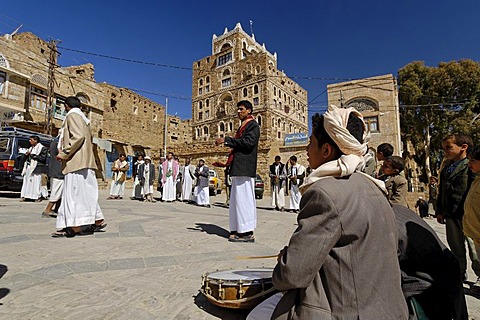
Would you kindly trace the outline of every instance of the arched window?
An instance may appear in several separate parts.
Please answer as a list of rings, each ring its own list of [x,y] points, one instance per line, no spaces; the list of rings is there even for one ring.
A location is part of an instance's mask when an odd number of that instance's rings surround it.
[[[203,133],[204,135],[208,135],[208,128],[209,127],[205,126],[203,128]]]
[[[225,126],[223,122],[220,122],[219,127],[219,132],[225,132]]]
[[[233,131],[233,123],[231,122],[229,122],[229,131]]]
[[[293,128],[291,123],[289,126],[289,133],[292,133],[292,128]]]
[[[206,99],[205,104],[206,102],[206,106],[208,109],[209,105],[209,99]]]
[[[262,119],[261,115],[258,115],[257,118],[257,122],[260,127],[261,127],[262,123]]]
[[[198,104],[199,109],[202,109],[203,105],[202,101],[199,101]]]
[[[258,86],[259,85],[254,85],[254,94],[258,94],[259,91]]]
[[[230,75],[230,70],[229,69],[225,69],[223,73],[223,75],[224,77]]]
[[[203,84],[203,79],[200,79],[199,82],[199,86],[202,86]]]
[[[200,136],[200,131],[201,133],[200,128],[197,128],[196,131],[196,138],[199,138]]]
[[[280,129],[281,125],[281,119],[278,119],[278,125],[277,125]]]
[[[86,93],[80,92],[76,94],[76,96],[80,101],[83,104],[89,104],[90,100],[90,99]]]
[[[274,108],[277,108],[277,101],[278,100],[274,99]]]
[[[275,127],[276,122],[274,117],[272,117],[272,127]]]
[[[278,94],[277,93],[277,90],[275,86],[274,87],[274,95]]]
[[[243,97],[247,97],[248,93],[248,92],[247,88],[244,88],[243,91]]]
[[[210,78],[208,75],[206,78],[206,82],[207,84],[210,83]]]

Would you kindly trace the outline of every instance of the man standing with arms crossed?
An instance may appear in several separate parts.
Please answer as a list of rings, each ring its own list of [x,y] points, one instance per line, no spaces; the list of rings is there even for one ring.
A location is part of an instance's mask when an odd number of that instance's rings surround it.
[[[93,150],[92,138],[90,128],[90,122],[80,109],[81,103],[77,97],[68,97],[65,102],[65,107],[68,112],[63,122],[59,145],[60,150],[56,158],[63,161],[64,187],[61,203],[56,222],[56,227],[58,231],[52,234],[53,237],[71,237],[88,233],[92,233],[106,227],[103,214],[98,204],[98,186],[95,174],[96,165]],[[90,226],[87,233],[82,232],[82,226]]]
[[[234,137],[218,138],[215,143],[217,146],[223,144],[228,147],[232,148],[226,164],[215,162],[214,166],[230,167],[229,174],[232,179],[232,184],[229,209],[229,220],[230,234],[229,241],[234,242],[254,242],[253,232],[256,227],[256,205],[254,192],[257,162],[257,154],[260,129],[258,124],[252,115],[253,107],[251,103],[245,99],[237,103],[237,112],[238,116],[241,121],[241,125]]]

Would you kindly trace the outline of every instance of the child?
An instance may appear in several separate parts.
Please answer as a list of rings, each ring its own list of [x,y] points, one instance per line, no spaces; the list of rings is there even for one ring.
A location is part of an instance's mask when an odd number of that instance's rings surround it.
[[[401,157],[397,156],[391,156],[386,158],[385,157],[381,170],[382,170],[386,188],[388,192],[388,198],[391,203],[396,204],[402,205],[408,207],[406,202],[407,186],[407,180],[399,174],[404,170],[404,161]]]
[[[480,146],[475,146],[472,150],[468,152],[468,165],[471,170],[476,176],[468,192],[464,205],[465,213],[463,217],[463,230],[465,235],[473,240],[477,254],[478,256],[480,253],[480,175],[477,174],[480,172]]]
[[[377,160],[378,162],[383,161],[388,157],[392,156],[394,151],[394,149],[392,145],[388,143],[381,143],[377,148],[376,154]],[[381,167],[376,177],[383,180],[382,178],[383,174],[382,169]]]

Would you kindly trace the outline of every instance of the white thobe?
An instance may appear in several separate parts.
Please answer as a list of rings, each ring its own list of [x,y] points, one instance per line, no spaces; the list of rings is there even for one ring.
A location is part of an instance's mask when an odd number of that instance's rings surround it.
[[[273,184],[272,195],[271,206],[280,208],[280,209],[285,207],[285,196],[284,189],[283,185],[281,181],[277,181],[279,182]],[[281,173],[279,172],[280,168],[280,165],[276,165],[275,168],[275,175],[279,177]]]
[[[299,210],[300,208],[301,194],[299,189],[298,180],[296,185],[291,184],[290,189],[290,210]],[[291,173],[293,176],[300,175],[304,173],[304,167],[297,164],[291,168]]]
[[[208,205],[210,204],[209,197],[209,188],[208,186],[204,187],[196,186],[195,189],[196,199],[196,203],[199,205]]]
[[[32,159],[28,162],[28,158],[24,165],[22,173],[23,177],[23,182],[21,192],[21,198],[24,198],[37,200],[41,195],[44,196],[41,191],[42,185],[42,174],[34,174],[33,172],[37,165],[37,161]],[[31,147],[27,150],[32,154],[39,155],[43,147],[42,143],[37,143],[36,147]],[[48,190],[46,196],[48,198]]]
[[[185,165],[183,175],[183,182],[182,189],[181,200],[185,200],[189,201],[192,200],[192,191],[193,181],[194,181],[190,173],[189,169],[190,165]]]
[[[255,184],[255,180],[253,177],[235,176],[232,179],[232,184],[229,207],[229,223],[230,231],[235,231],[239,233],[243,233],[253,231],[256,227],[257,217],[255,195],[254,188]]]
[[[98,186],[94,170],[86,168],[65,174],[64,185],[61,203],[56,221],[56,229],[94,224],[96,220],[103,220],[104,216],[98,204]]]
[[[176,200],[176,181],[173,172],[173,166],[172,161],[168,161],[167,166],[167,172],[171,172],[171,175],[166,178],[166,181],[163,186],[162,199],[164,201],[172,201]]]
[[[153,194],[153,185],[150,185],[150,171],[149,173],[150,165],[148,164],[147,163],[144,167],[144,184],[142,188],[142,194],[144,195]]]

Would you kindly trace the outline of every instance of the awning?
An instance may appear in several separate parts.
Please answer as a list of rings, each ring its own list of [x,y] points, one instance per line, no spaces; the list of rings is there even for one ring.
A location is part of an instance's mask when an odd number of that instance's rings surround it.
[[[7,67],[0,66],[0,71],[3,71],[7,73],[13,74],[22,78],[29,79],[30,79],[30,76],[24,74],[20,72],[14,70],[10,68],[5,68]]]

